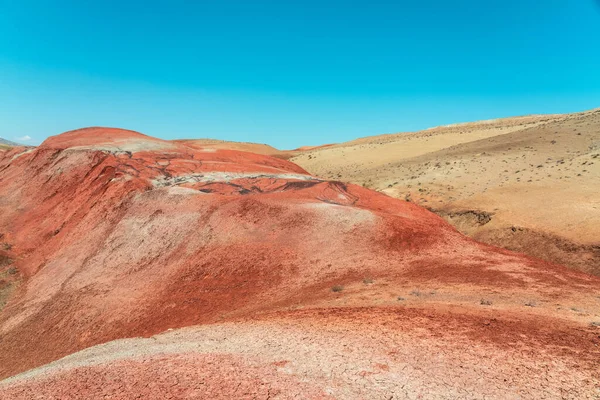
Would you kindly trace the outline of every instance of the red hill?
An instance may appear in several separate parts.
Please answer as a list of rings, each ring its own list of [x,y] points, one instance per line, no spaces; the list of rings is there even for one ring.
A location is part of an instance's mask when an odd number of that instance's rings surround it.
[[[10,298],[0,314],[0,377],[6,378],[75,353],[55,363],[0,382],[1,398],[28,398],[31,394],[62,398],[141,397],[152,398],[269,397],[378,398],[449,395],[538,398],[566,392],[569,399],[597,395],[600,352],[596,324],[600,302],[600,279],[472,241],[426,209],[355,185],[321,179],[286,160],[240,151],[186,146],[184,142],[167,142],[134,132],[109,128],[88,128],[52,137],[34,150],[17,149],[0,154],[0,228],[3,256],[10,261],[1,271],[11,269]],[[136,338],[83,350],[115,339]]]

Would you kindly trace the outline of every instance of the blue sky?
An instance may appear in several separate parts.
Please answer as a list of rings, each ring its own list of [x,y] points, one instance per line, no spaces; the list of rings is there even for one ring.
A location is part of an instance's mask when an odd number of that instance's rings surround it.
[[[40,143],[45,137],[85,126],[113,126],[131,129],[166,139],[204,137],[269,143],[281,149],[343,141],[363,136],[421,129],[441,124],[533,113],[573,112],[600,106],[600,7],[596,0],[482,0],[344,1],[333,0],[273,1],[224,0],[206,1],[122,1],[0,0],[0,136],[12,140],[31,138],[28,143]]]

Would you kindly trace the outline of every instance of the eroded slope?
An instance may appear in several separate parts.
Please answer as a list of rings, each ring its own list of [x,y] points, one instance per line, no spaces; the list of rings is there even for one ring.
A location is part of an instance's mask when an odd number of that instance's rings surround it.
[[[562,391],[572,398],[597,395],[599,354],[597,332],[600,280],[585,274],[483,245],[464,237],[438,216],[416,205],[357,186],[315,177],[296,165],[280,159],[233,150],[193,148],[180,143],[165,142],[130,131],[96,128],[59,135],[31,151],[12,150],[0,160],[0,233],[22,281],[0,315],[0,376],[9,377],[95,345],[122,338],[149,337],[94,348],[0,384],[2,398],[26,398],[34,393],[63,398],[87,398],[173,395],[182,398],[249,396],[289,398],[300,392],[306,397],[386,398],[431,394],[440,397],[463,393],[476,397],[487,387],[495,397],[549,398]],[[518,367],[537,371],[527,379],[508,372]],[[469,373],[456,372],[470,362]],[[154,336],[170,329],[176,329],[167,335]]]

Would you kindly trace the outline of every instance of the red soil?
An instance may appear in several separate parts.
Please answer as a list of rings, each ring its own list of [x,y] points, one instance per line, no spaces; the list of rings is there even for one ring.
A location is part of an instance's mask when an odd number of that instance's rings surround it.
[[[130,141],[144,141],[148,143],[162,143],[166,148],[169,143],[134,131],[113,128],[95,127],[70,131],[56,136],[49,137],[40,147],[50,149],[64,149],[74,147],[84,147],[99,146],[104,144],[109,145],[116,145]]]
[[[298,343],[284,335],[305,333],[326,349],[319,332],[335,326],[334,342],[368,346],[410,343],[432,363],[437,353],[427,351],[445,343],[449,346],[446,367],[436,373],[436,379],[449,378],[465,345],[478,348],[469,361],[477,363],[483,347],[515,358],[495,370],[482,387],[494,387],[499,398],[518,389],[564,373],[564,381],[549,384],[551,394],[566,386],[578,396],[592,396],[598,385],[598,330],[589,324],[599,320],[600,279],[475,242],[463,236],[437,216],[417,206],[356,186],[315,178],[286,160],[234,150],[191,148],[183,142],[167,142],[130,131],[94,127],[53,137],[31,152],[20,148],[0,154],[0,235],[23,280],[0,315],[0,379],[11,376],[98,344],[126,337],[150,337],[168,329],[220,323],[233,335],[260,320],[264,336],[292,323],[288,333],[272,336],[273,343]],[[27,398],[33,393],[61,393],[73,397],[72,388],[81,387],[80,397],[143,393],[136,383],[175,397],[211,397],[220,390],[224,397],[263,397],[277,392],[284,399],[299,391],[307,397],[336,396],[362,397],[347,380],[348,392],[330,388],[313,372],[277,374],[267,345],[261,354],[239,358],[231,349],[205,349],[198,354],[183,351],[176,356],[146,356],[57,371],[43,379],[7,381],[0,389],[1,398]],[[186,377],[208,382],[201,388],[184,383],[170,390],[156,376],[179,376],[189,369],[207,368]],[[534,365],[547,371],[524,380],[500,380],[508,367],[530,368]],[[460,381],[447,381],[449,394],[461,387],[476,387],[473,370]],[[121,374],[128,378],[117,380],[113,389],[92,384]],[[359,366],[360,360],[341,354],[350,371]],[[396,370],[400,361],[388,355],[385,368]],[[229,364],[234,377],[226,381],[221,366]],[[547,356],[560,357],[561,365],[549,363]],[[572,382],[587,381],[576,391]],[[535,389],[520,396],[535,398]],[[297,347],[286,345],[294,355]],[[578,365],[574,371],[563,365]],[[273,392],[261,391],[264,384]]]

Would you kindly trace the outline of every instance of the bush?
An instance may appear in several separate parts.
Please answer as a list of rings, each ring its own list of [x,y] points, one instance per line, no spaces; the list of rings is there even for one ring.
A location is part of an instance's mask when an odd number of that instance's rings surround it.
[[[344,287],[340,285],[336,285],[331,288],[331,290],[334,292],[341,292],[344,288]]]
[[[11,265],[13,261],[12,260],[12,259],[5,255],[0,254],[0,267],[5,267],[3,266]]]

